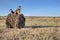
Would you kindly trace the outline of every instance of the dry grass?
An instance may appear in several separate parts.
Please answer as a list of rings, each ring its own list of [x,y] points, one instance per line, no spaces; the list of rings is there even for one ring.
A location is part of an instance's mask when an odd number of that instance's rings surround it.
[[[51,27],[49,28],[28,28],[16,29],[6,29],[0,30],[0,40],[60,40],[60,26],[59,28]]]
[[[25,25],[28,26],[35,26],[33,25],[38,26],[56,26],[54,25],[60,26],[60,17],[55,17],[57,18],[51,17],[33,17],[29,16],[31,17],[25,17],[26,19]],[[0,17],[0,26],[2,23],[2,27],[4,25],[5,27],[5,23],[6,17]]]
[[[37,28],[26,28],[16,29],[12,29],[6,28],[5,21],[6,17],[0,17],[0,40],[60,40],[60,27],[51,27]],[[53,19],[55,18],[51,17],[42,17],[44,18],[40,17],[26,17],[26,24],[24,25],[29,26],[53,26],[57,25],[60,26],[60,18]]]

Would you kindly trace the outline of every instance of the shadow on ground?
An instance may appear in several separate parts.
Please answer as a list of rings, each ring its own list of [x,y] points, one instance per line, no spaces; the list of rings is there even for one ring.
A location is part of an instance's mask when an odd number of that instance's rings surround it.
[[[23,28],[42,28],[53,27],[60,27],[60,26],[26,26]]]

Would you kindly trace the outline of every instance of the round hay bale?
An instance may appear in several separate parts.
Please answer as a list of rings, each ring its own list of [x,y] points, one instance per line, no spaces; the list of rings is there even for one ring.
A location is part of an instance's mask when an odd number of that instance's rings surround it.
[[[23,14],[13,15],[15,14],[8,14],[6,21],[6,24],[7,28],[20,28],[24,27],[25,23],[25,18]]]

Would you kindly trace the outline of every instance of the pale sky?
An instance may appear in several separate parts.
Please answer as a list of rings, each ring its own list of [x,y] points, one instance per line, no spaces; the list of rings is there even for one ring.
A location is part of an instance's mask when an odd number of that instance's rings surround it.
[[[20,4],[21,8],[21,13],[22,13],[26,16],[60,16],[60,0],[0,0],[0,16],[7,16],[8,15],[9,9],[13,9],[14,11]]]

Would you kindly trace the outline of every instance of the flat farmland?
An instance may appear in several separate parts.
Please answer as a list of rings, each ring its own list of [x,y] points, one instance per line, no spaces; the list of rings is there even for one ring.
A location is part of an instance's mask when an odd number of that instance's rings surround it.
[[[0,40],[60,40],[60,17],[41,17],[41,16],[25,16],[26,19],[25,26],[27,26],[27,27],[32,27],[32,26],[35,26],[36,28],[21,28],[21,29],[15,29],[13,28],[12,30],[11,28],[6,28],[6,24],[5,24],[5,21],[7,17],[6,16],[0,16]],[[59,27],[55,27],[55,26],[59,26]],[[40,28],[37,28],[39,26]],[[42,28],[41,28],[42,27]]]
[[[44,16],[46,17],[42,16],[25,16],[26,21],[25,22],[25,26],[60,26],[60,17],[50,17],[46,16],[48,17]],[[0,16],[0,26],[6,26],[5,23],[5,21],[7,17],[5,16]]]

